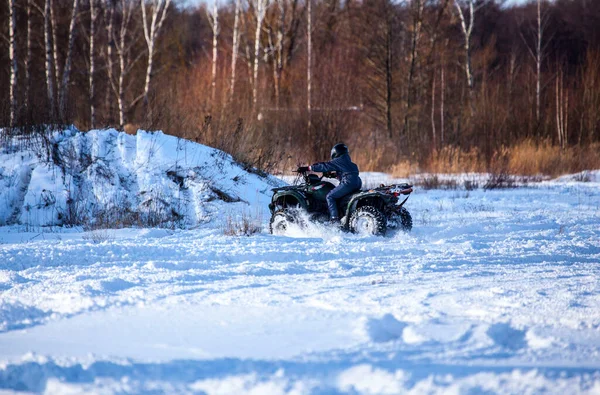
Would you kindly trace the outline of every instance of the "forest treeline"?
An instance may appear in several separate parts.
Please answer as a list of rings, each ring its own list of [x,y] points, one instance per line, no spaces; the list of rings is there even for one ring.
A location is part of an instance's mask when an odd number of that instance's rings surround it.
[[[0,124],[32,131],[41,124],[74,124],[81,129],[109,127],[157,129],[226,150],[242,161],[258,168],[288,170],[299,164],[327,158],[331,145],[346,141],[361,169],[409,173],[417,169],[435,171],[503,171],[553,174],[600,167],[600,1],[585,0],[533,1],[512,6],[496,0],[223,0],[195,5],[176,3],[167,0],[4,0],[0,5]]]

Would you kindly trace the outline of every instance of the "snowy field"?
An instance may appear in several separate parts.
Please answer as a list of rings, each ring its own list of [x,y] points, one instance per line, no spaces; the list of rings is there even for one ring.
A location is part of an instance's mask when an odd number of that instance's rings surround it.
[[[565,181],[540,183],[526,188],[495,191],[426,191],[417,189],[406,204],[414,218],[414,232],[382,238],[365,238],[314,228],[309,234],[280,237],[268,235],[265,215],[263,232],[251,237],[226,237],[217,222],[188,230],[137,229],[84,232],[62,229],[28,232],[18,225],[0,228],[0,389],[52,393],[291,393],[548,393],[567,394],[600,392],[600,184]]]
[[[284,182],[247,171],[224,152],[162,134],[140,132],[134,137],[112,130],[81,133],[73,128],[49,134],[52,149],[17,138],[0,150],[0,292],[0,392],[64,393],[201,393],[218,394],[391,393],[438,394],[515,393],[600,394],[600,171],[505,190],[463,189],[464,180],[484,185],[486,175],[464,175],[457,190],[416,190],[406,205],[413,217],[414,231],[381,237],[362,237],[317,227],[283,237],[268,234],[268,205],[272,188]],[[63,225],[82,220],[97,226],[117,219],[125,210],[128,221],[157,221],[164,226],[87,230]],[[228,224],[239,224],[245,217],[263,228],[251,237],[228,236]],[[386,174],[362,174],[366,186],[394,182]],[[440,175],[441,182],[454,178]]]

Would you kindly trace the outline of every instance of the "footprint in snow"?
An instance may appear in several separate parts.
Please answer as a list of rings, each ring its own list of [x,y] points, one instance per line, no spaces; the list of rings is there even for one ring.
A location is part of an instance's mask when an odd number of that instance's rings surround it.
[[[399,321],[391,314],[387,314],[380,318],[368,318],[365,324],[365,331],[371,341],[380,343],[392,341],[402,338],[403,332],[408,325],[407,323]]]
[[[489,327],[486,333],[493,341],[497,345],[505,349],[516,351],[527,346],[526,335],[526,331],[513,328],[509,323],[496,323]]]

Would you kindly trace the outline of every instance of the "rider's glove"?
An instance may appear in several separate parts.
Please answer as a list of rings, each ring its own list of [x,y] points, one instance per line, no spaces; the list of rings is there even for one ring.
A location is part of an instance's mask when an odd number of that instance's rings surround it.
[[[299,173],[304,173],[309,171],[310,169],[310,167],[306,166],[301,166],[295,171]]]

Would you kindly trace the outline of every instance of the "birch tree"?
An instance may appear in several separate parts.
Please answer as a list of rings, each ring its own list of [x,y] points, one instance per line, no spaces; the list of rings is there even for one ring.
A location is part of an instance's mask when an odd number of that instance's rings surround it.
[[[231,68],[230,91],[230,102],[233,98],[235,90],[236,70],[236,64],[238,55],[239,39],[239,30],[240,16],[241,0],[235,0],[235,11],[233,33],[232,42],[232,53]]]
[[[29,112],[29,100],[31,81],[31,72],[32,44],[31,36],[32,28],[32,4],[33,0],[27,0],[27,7],[26,11],[27,15],[27,26],[26,49],[26,54],[24,62],[25,74],[25,82],[24,105],[25,109]]]
[[[568,92],[565,88],[563,69],[559,68],[555,83],[556,118],[557,136],[560,147],[564,150],[568,143],[569,106],[569,97]]]
[[[94,54],[95,36],[95,31],[97,15],[97,11],[94,0],[89,0],[90,12],[90,29],[89,52],[89,92],[90,114],[90,124],[92,129],[95,128],[95,111],[96,111],[94,99],[95,95],[94,75],[95,69],[95,58]]]
[[[536,101],[535,99],[536,106],[535,111],[537,124],[539,125],[541,118],[541,66],[546,54],[546,50],[547,44],[543,43],[545,31],[548,19],[545,15],[542,15],[542,0],[537,0],[537,12],[535,34],[536,37],[534,46],[529,45],[522,32],[521,31],[521,36],[526,45],[528,51],[535,63],[536,73]]]
[[[410,138],[410,118],[412,114],[412,110],[414,95],[415,97],[414,90],[415,79],[419,58],[419,44],[421,37],[421,33],[423,21],[424,0],[414,0],[411,2],[412,14],[410,53],[410,60],[409,71],[407,79],[407,83],[406,110],[404,120],[404,131]]]
[[[52,71],[54,67],[52,47],[51,20],[51,0],[45,0],[44,17],[45,55],[45,64],[46,82],[48,101],[49,102],[51,118],[53,119],[55,115],[55,108],[54,83],[55,79]]]
[[[258,79],[259,64],[260,50],[260,39],[263,22],[265,17],[268,3],[268,0],[253,0],[254,4],[254,9],[256,20],[255,40],[254,55],[253,78],[253,110],[256,110],[257,101]]]
[[[213,5],[211,9],[207,8],[207,17],[212,30],[213,35],[212,40],[212,59],[211,82],[211,107],[214,107],[215,103],[216,95],[217,66],[218,58],[218,38],[220,31],[218,16],[218,0],[213,0]]]
[[[61,85],[60,80],[61,73],[60,66],[60,60],[58,54],[58,40],[57,31],[58,25],[55,14],[55,5],[53,0],[50,0],[50,17],[52,36],[53,61],[54,71],[53,69],[54,77],[54,84],[57,90],[57,95]]]
[[[59,100],[59,105],[60,115],[63,120],[65,120],[66,103],[69,87],[72,59],[74,48],[75,31],[79,2],[78,0],[73,0],[73,7],[69,30],[69,34],[67,54],[63,71]]]
[[[460,21],[461,30],[463,34],[463,46],[465,59],[463,67],[467,83],[469,97],[469,101],[471,108],[471,114],[473,112],[474,77],[473,79],[471,61],[471,41],[473,29],[475,21],[475,9],[474,0],[466,0],[468,11],[468,23],[467,21],[459,0],[455,0],[454,3],[456,11]]]
[[[155,53],[157,37],[164,22],[171,2],[171,0],[152,0],[148,1],[148,11],[146,8],[146,0],[141,0],[142,20],[144,35],[148,51],[148,58],[143,97],[145,108],[146,106],[149,121],[152,122],[152,110],[148,99],[153,69],[153,57]]]
[[[119,27],[119,34],[118,39],[113,37],[119,61],[119,72],[118,81],[114,82],[114,78],[110,80],[113,89],[117,96],[120,129],[123,129],[126,122],[126,113],[130,106],[125,103],[125,79],[141,55],[140,53],[132,62],[129,58],[130,49],[134,42],[131,38],[132,34],[130,31],[130,24],[134,9],[134,0],[121,0],[121,23]],[[142,93],[134,103],[145,96]]]
[[[105,101],[105,106],[108,117],[112,122],[112,110],[113,108],[111,98],[112,87],[111,85],[114,79],[113,75],[114,69],[113,57],[114,37],[115,6],[111,0],[105,0],[106,7],[106,11],[105,15],[106,19],[106,49],[107,63],[106,68],[108,80],[110,82],[107,86]]]
[[[16,39],[15,35],[16,23],[16,9],[15,0],[9,0],[9,58],[11,66],[10,69],[10,86],[9,90],[10,110],[10,126],[14,127],[16,123],[16,119],[17,103],[16,98],[18,67],[18,61],[16,51]]]
[[[307,0],[307,113],[308,119],[307,126],[307,130],[309,138],[313,137],[312,136],[312,107],[311,99],[312,93],[311,94],[312,89],[312,5],[311,7],[312,0]]]
[[[276,9],[277,12],[274,23],[268,24],[268,35],[269,51],[272,60],[273,80],[275,95],[275,102],[276,110],[279,110],[280,100],[280,93],[281,77],[283,69],[283,45],[285,26],[286,4],[284,0],[275,0],[277,6]]]

